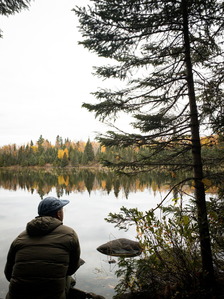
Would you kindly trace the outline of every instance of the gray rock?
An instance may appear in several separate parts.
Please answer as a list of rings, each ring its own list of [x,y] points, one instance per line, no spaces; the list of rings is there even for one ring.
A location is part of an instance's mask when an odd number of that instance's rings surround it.
[[[139,255],[142,253],[142,249],[139,243],[135,241],[124,238],[119,238],[121,239],[116,239],[112,241],[106,242],[108,243],[103,244],[96,249],[103,254],[111,256],[122,257],[134,257]]]

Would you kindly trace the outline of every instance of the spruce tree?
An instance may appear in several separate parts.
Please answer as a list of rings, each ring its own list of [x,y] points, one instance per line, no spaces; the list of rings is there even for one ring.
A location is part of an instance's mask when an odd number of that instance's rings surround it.
[[[93,162],[95,158],[94,151],[93,152],[93,147],[89,139],[88,139],[87,143],[86,143],[83,155],[83,162],[84,164],[88,164],[89,162]]]
[[[203,162],[201,152],[200,133],[203,128],[209,129],[211,133],[222,134],[224,126],[223,115],[223,77],[224,73],[222,39],[224,18],[222,1],[214,0],[130,0],[92,0],[88,7],[76,7],[74,10],[79,19],[80,24],[79,28],[84,39],[79,43],[99,56],[111,59],[109,64],[95,68],[95,75],[103,78],[121,80],[121,88],[116,90],[106,89],[100,89],[93,93],[99,102],[95,104],[84,103],[83,106],[94,113],[102,121],[118,118],[120,113],[126,113],[133,117],[133,133],[128,133],[115,127],[110,131],[98,138],[104,146],[125,146],[150,147],[150,155],[142,156],[130,163],[121,161],[115,162],[108,161],[106,165],[122,169],[129,168],[148,171],[156,166],[164,165],[176,171],[183,169],[191,171],[195,187],[195,200],[197,208],[201,250],[202,264],[207,283],[212,282],[214,275],[205,197]],[[165,151],[166,158],[162,160],[160,153]]]

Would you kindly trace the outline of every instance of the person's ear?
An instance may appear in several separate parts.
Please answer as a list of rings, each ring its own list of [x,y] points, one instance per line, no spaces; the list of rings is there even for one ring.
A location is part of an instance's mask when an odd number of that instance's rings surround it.
[[[57,218],[62,221],[63,219],[63,210],[61,209],[57,211],[56,214]]]

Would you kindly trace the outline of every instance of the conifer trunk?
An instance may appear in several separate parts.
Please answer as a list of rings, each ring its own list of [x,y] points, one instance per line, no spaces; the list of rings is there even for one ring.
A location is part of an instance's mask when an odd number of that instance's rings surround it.
[[[201,251],[202,265],[203,271],[206,276],[206,284],[211,285],[214,279],[214,273],[212,259],[212,255],[210,238],[206,204],[204,183],[203,182],[203,172],[201,152],[201,148],[199,128],[198,110],[197,109],[195,93],[190,49],[188,17],[187,0],[182,0],[183,18],[183,28],[185,51],[185,58],[187,77],[190,111],[190,115],[192,147],[193,168],[195,181],[195,194],[198,217],[199,234],[200,240]]]

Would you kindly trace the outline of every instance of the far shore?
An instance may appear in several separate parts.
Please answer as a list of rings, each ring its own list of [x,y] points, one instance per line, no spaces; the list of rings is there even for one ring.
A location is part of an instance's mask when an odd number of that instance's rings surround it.
[[[28,170],[49,170],[47,171],[54,170],[76,170],[83,169],[102,170],[108,170],[108,168],[101,165],[101,164],[83,165],[71,166],[69,165],[64,167],[54,166],[50,164],[47,164],[43,166],[23,166],[19,165],[5,166],[0,167],[0,170],[13,170],[17,171],[30,169]]]

